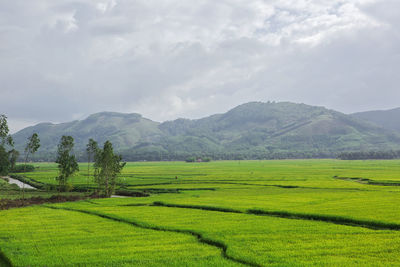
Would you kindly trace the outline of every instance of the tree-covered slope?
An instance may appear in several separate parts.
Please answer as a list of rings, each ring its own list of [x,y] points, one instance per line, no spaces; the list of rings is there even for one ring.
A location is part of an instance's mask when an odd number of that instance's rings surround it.
[[[183,138],[189,136],[207,138],[220,145],[224,151],[237,152],[251,152],[264,153],[283,152],[322,152],[331,153],[349,150],[366,150],[370,149],[383,150],[391,149],[400,145],[400,137],[395,134],[373,125],[353,118],[347,115],[326,108],[286,102],[278,103],[269,103],[253,102],[241,105],[225,113],[198,120],[178,120],[161,124],[160,128],[170,136]]]
[[[58,141],[62,135],[71,135],[75,138],[78,150],[83,150],[89,138],[93,138],[100,143],[110,139],[117,151],[121,151],[127,160],[148,159],[152,160],[167,159],[181,159],[189,155],[198,155],[203,154],[217,158],[248,158],[332,156],[336,153],[344,151],[400,149],[400,135],[372,124],[342,113],[321,107],[285,102],[278,103],[272,102],[265,103],[257,102],[251,102],[237,107],[223,114],[218,114],[197,120],[181,119],[165,122],[160,124],[144,118],[138,114],[102,113],[91,115],[85,120],[59,124],[41,124],[27,128],[13,135],[17,144],[22,144],[31,133],[38,132],[42,142],[41,150],[46,152],[55,151]]]
[[[400,132],[400,108],[395,108],[397,109],[385,110],[369,111],[365,112],[361,112],[352,114],[353,117],[367,121],[368,121],[375,124],[380,126],[386,129],[392,130]]]
[[[34,132],[38,132],[41,142],[41,147],[38,154],[55,152],[59,141],[62,135],[71,135],[75,140],[75,150],[78,151],[84,150],[89,138],[93,138],[101,144],[108,140],[112,142],[115,147],[119,149],[133,146],[139,142],[152,141],[159,139],[162,134],[158,127],[159,123],[147,119],[138,114],[126,114],[110,112],[101,112],[90,116],[84,120],[58,124],[46,123],[42,123],[35,126],[29,127],[22,130],[13,135],[14,140],[18,149],[23,152],[23,144],[25,144],[28,137]]]

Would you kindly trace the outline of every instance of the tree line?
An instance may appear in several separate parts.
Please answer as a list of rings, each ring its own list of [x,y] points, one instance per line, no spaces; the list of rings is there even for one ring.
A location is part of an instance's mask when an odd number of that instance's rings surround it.
[[[400,158],[400,151],[356,151],[352,152],[343,152],[338,155],[338,159],[345,160],[358,160],[379,159],[396,159]]]
[[[93,162],[94,171],[92,176],[94,180],[98,185],[96,193],[103,196],[110,197],[115,189],[117,176],[122,170],[126,163],[122,161],[122,156],[114,154],[112,143],[109,140],[104,143],[103,148],[99,148],[97,142],[90,138],[86,150],[88,157],[88,178],[87,182],[89,185],[89,179],[91,175],[90,170],[90,166]],[[74,138],[71,136],[62,136],[57,147],[57,153],[56,162],[58,165],[59,174],[56,178],[58,182],[58,188],[59,192],[68,191],[72,188],[68,181],[75,173],[79,171],[79,166],[73,150],[74,146]],[[6,115],[0,115],[0,175],[6,176],[10,172],[20,171],[21,167],[16,165],[20,153],[14,147],[14,142],[10,134]],[[37,133],[33,133],[28,139],[24,151],[24,158],[23,173],[31,169],[27,164],[29,157],[36,153],[40,147],[40,140]],[[24,187],[22,193],[22,199],[24,199]]]

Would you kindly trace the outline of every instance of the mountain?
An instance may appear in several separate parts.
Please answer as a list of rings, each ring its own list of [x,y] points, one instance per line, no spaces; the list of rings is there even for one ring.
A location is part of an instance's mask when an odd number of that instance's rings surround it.
[[[215,115],[197,120],[178,120],[162,123],[159,128],[168,135],[168,139],[187,138],[204,138],[219,145],[222,150],[233,152],[258,151],[267,153],[278,152],[323,152],[330,153],[351,150],[387,150],[400,145],[400,140],[398,135],[374,125],[359,120],[339,112],[320,107],[285,102],[277,103],[270,103],[253,102],[238,106],[224,114]]]
[[[106,112],[91,115],[85,120],[59,124],[41,124],[24,129],[13,136],[17,144],[23,144],[28,136],[34,132],[39,134],[42,144],[40,157],[47,153],[48,160],[53,157],[58,141],[62,135],[70,135],[75,138],[77,151],[83,151],[89,138],[93,138],[100,143],[110,139],[116,149],[121,152],[126,160],[140,160],[183,159],[191,155],[201,154],[222,159],[245,158],[314,157],[327,157],[343,151],[378,150],[400,149],[400,135],[375,125],[336,111],[314,106],[286,102],[274,103],[252,102],[238,106],[223,114],[218,114],[197,120],[181,119],[159,123],[147,119],[138,114],[126,114]]]
[[[386,110],[382,110],[372,111],[362,112],[351,114],[354,118],[356,118],[370,122],[380,126],[386,129],[392,130],[400,132],[400,108],[395,108],[397,109]]]
[[[35,132],[38,133],[41,142],[41,146],[38,152],[39,156],[45,154],[49,157],[54,157],[57,145],[62,135],[70,135],[74,137],[75,141],[75,150],[80,152],[84,150],[89,138],[93,138],[101,144],[110,139],[116,149],[131,147],[140,142],[154,141],[161,138],[162,132],[158,129],[159,123],[142,117],[140,114],[126,114],[111,112],[103,112],[94,114],[83,120],[57,124],[47,123],[43,123],[23,129],[13,135],[16,146],[19,151],[23,151],[23,146],[26,142],[27,138]]]

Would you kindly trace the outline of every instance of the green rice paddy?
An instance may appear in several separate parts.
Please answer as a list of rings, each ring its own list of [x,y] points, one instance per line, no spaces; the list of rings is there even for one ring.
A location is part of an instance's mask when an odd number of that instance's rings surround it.
[[[128,163],[120,177],[119,188],[150,193],[150,197],[98,199],[76,202],[36,206],[0,211],[0,265],[25,266],[244,266],[400,266],[400,161],[283,160],[279,161],[228,161],[204,163],[160,162]],[[57,169],[55,164],[41,163],[36,171],[25,175],[32,180],[47,184],[56,184]],[[87,164],[80,164],[80,173],[71,179],[71,184],[76,187],[96,187],[87,174]]]

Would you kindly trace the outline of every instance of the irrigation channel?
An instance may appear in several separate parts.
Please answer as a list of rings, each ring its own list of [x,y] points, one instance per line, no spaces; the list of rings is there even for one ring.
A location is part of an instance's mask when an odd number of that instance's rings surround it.
[[[3,177],[0,177],[6,180],[10,184],[16,184],[18,187],[28,189],[38,189],[34,187],[33,187],[30,185],[22,182],[16,179],[11,178],[7,176]]]
[[[2,176],[4,177],[0,177],[1,178],[7,181],[8,181],[9,184],[15,184],[20,188],[31,189],[36,189],[34,190],[38,189],[28,184],[22,182],[16,179],[12,178],[8,176]],[[117,195],[113,195],[110,197],[115,198],[127,198],[127,196]]]

